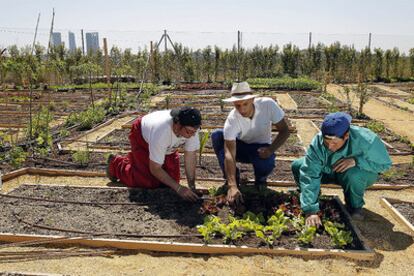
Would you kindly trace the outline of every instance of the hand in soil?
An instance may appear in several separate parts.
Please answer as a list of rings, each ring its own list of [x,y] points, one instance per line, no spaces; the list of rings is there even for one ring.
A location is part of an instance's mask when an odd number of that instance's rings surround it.
[[[345,158],[347,159],[342,159],[338,161],[334,164],[333,170],[340,173],[344,172],[349,169],[355,166],[356,164],[355,159],[353,158]]]
[[[178,195],[182,198],[187,201],[194,202],[195,202],[200,199],[198,195],[194,193],[191,189],[181,186],[183,187],[178,190]]]
[[[227,196],[227,201],[228,201],[230,205],[236,205],[236,206],[240,204],[240,203],[244,203],[242,195],[238,188],[236,186],[232,186],[228,189]]]
[[[317,214],[314,214],[307,216],[305,223],[306,223],[306,226],[316,226],[318,227],[322,225],[320,218]]]
[[[269,158],[274,152],[269,148],[271,147],[262,147],[258,149],[257,150],[257,151],[259,155],[260,158],[265,159]]]

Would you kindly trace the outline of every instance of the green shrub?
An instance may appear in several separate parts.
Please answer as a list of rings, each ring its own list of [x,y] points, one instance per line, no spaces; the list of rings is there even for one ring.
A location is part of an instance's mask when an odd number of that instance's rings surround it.
[[[90,154],[89,150],[79,150],[72,154],[72,160],[76,163],[81,166],[87,166],[90,161]]]
[[[370,121],[366,126],[367,128],[376,133],[379,134],[385,131],[385,127],[383,123],[376,121]]]
[[[79,124],[78,130],[88,130],[93,128],[93,126],[103,121],[105,117],[106,113],[105,108],[101,106],[96,106],[95,108],[91,106],[88,109],[80,113],[73,113],[69,115],[67,119],[66,118],[65,126],[69,127],[75,125],[75,124]]]
[[[23,149],[23,148],[17,146],[13,146],[6,154],[5,159],[9,159],[10,161],[10,165],[15,169],[19,168],[25,161],[27,156],[27,154]]]

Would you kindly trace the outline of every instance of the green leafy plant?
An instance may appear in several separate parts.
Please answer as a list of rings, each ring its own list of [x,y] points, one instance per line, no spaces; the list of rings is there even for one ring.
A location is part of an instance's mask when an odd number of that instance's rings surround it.
[[[3,154],[0,154],[0,160],[8,160],[13,169],[17,169],[18,168],[25,162],[27,157],[27,153],[21,147],[17,146],[12,146],[12,148],[10,150]]]
[[[385,131],[385,127],[383,123],[376,121],[372,121],[370,122],[366,125],[367,127],[367,128],[376,133],[379,134]]]
[[[221,223],[221,219],[219,217],[212,215],[210,215],[206,217],[205,216],[204,223],[205,224],[197,226],[197,228],[198,232],[202,235],[204,240],[206,243],[210,242],[212,238],[214,238],[217,233],[221,233],[222,231],[221,229],[223,228],[224,224]]]
[[[275,213],[275,214],[270,217],[267,222],[268,224],[264,229],[265,232],[271,232],[270,239],[271,243],[272,243],[282,235],[282,233],[288,229],[287,224],[289,222],[289,218],[287,218],[282,210],[278,209]]]
[[[206,144],[210,136],[210,131],[208,130],[206,131],[204,131],[199,134],[200,143],[199,154],[199,164],[201,167],[202,160],[202,156],[204,152]]]
[[[402,177],[404,174],[404,172],[399,170],[395,168],[392,168],[382,173],[382,176],[385,181],[392,181],[397,178]]]
[[[303,244],[307,245],[311,244],[316,234],[316,230],[317,230],[315,226],[305,226],[302,230],[298,235],[298,241]]]
[[[95,107],[91,106],[86,110],[80,113],[74,113],[70,114],[66,120],[65,125],[65,126],[69,127],[74,125],[79,124],[78,129],[79,130],[88,130],[93,128],[93,126],[103,121],[105,117],[106,112],[104,107],[96,105]]]
[[[34,139],[34,151],[43,156],[47,154],[49,150],[52,146],[52,142],[53,140],[51,131],[50,127],[50,123],[54,116],[50,113],[49,109],[43,106],[37,114],[33,117],[32,124],[29,123],[27,127],[27,137]]]
[[[83,167],[88,165],[90,161],[91,157],[91,154],[88,147],[87,145],[86,150],[79,150],[73,153],[72,156],[72,160],[79,165]]]
[[[324,228],[326,232],[330,235],[332,244],[333,245],[337,247],[342,248],[349,244],[353,241],[352,233],[349,231],[344,230],[345,226],[342,224],[329,221],[324,221]]]

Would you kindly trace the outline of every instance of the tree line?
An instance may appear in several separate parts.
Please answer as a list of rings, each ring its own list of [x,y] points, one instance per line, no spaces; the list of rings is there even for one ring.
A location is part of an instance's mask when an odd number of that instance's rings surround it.
[[[157,83],[190,82],[229,82],[251,78],[274,78],[286,76],[293,77],[308,77],[321,82],[327,83],[331,82],[342,83],[377,81],[389,82],[394,81],[414,81],[414,47],[407,54],[401,53],[398,48],[384,50],[380,48],[356,50],[355,48],[337,42],[330,45],[318,44],[305,49],[301,49],[293,44],[287,44],[281,47],[274,45],[267,47],[257,46],[250,49],[223,49],[209,46],[202,49],[193,50],[180,44],[176,44],[174,48],[166,51],[150,50],[146,48],[134,52],[130,49],[122,50],[115,46],[110,49],[109,56],[111,66],[111,75],[119,76],[128,75],[140,80]],[[7,83],[13,83],[19,85],[26,85],[30,83],[45,83],[57,85],[71,84],[77,79],[103,75],[105,71],[105,57],[101,49],[84,55],[80,49],[71,52],[62,46],[52,48],[49,52],[42,46],[36,44],[32,56],[30,47],[19,48],[15,45],[9,47],[0,59],[0,84]]]

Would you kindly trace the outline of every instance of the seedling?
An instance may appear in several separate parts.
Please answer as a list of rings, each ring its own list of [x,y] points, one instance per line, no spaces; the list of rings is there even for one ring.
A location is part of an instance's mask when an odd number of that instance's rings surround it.
[[[316,234],[316,227],[314,226],[305,226],[302,230],[298,235],[298,241],[303,244],[306,245],[307,245],[311,244]]]
[[[202,156],[204,152],[206,144],[210,136],[210,132],[208,129],[207,131],[201,132],[201,134],[199,136],[200,141],[199,156],[199,164],[201,167],[202,163]]]
[[[331,222],[332,221],[325,221],[324,224],[324,228],[327,233],[331,236],[332,242],[331,240],[332,244],[333,245],[337,247],[342,248],[351,243],[352,243],[353,239],[352,234],[350,231],[342,230],[345,228],[343,224]]]

